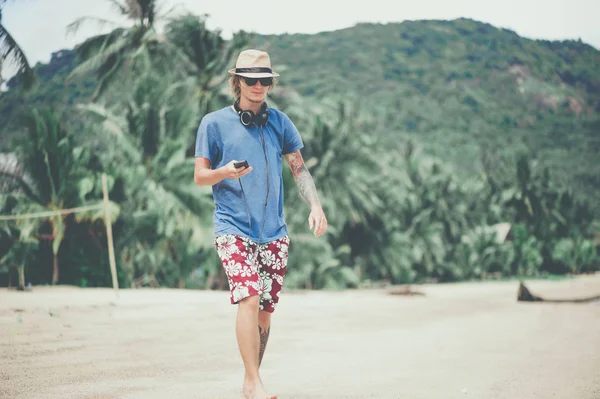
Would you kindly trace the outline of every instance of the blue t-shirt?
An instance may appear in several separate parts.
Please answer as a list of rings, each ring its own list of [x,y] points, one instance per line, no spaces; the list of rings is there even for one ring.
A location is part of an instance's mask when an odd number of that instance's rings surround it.
[[[211,169],[220,168],[234,159],[240,161],[247,160],[254,170],[239,179],[226,178],[212,187],[213,197],[215,202],[214,223],[214,235],[233,234],[247,237],[258,243],[261,228],[260,244],[278,239],[288,234],[283,212],[283,196],[282,155],[292,153],[303,148],[303,142],[297,129],[289,117],[279,110],[269,108],[268,124],[262,128],[253,125],[249,127],[242,125],[238,113],[229,106],[204,116],[197,131],[195,156],[210,159]],[[264,143],[266,150],[266,160],[260,133],[264,135]],[[243,186],[244,198],[240,184],[240,180]],[[250,216],[250,224],[248,218],[248,212]]]

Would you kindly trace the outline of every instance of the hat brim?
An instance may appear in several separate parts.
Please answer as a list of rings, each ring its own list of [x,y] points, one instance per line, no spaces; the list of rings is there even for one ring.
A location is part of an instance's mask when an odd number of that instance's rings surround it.
[[[235,68],[231,68],[228,72],[233,75],[237,75],[245,77],[255,78],[276,77],[280,76],[278,73],[274,72],[268,73],[270,72],[249,73],[246,72],[242,73],[237,73],[235,72]]]

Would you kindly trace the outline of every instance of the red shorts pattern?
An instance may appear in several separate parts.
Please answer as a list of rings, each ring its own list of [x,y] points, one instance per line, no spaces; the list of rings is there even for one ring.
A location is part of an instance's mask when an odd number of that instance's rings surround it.
[[[231,304],[236,304],[244,298],[255,295],[260,295],[259,309],[272,313],[277,305],[287,268],[288,252],[290,241],[287,235],[277,240],[257,246],[255,242],[245,237],[228,234],[215,237],[215,243],[216,249],[228,279],[231,294],[230,298]]]

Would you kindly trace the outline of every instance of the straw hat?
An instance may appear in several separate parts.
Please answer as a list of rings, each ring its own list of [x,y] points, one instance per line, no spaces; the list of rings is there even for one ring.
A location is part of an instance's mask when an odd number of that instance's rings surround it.
[[[252,49],[242,51],[239,55],[236,63],[236,67],[229,70],[228,73],[248,77],[261,78],[266,77],[275,77],[280,75],[272,70],[271,67],[270,57],[266,52]]]

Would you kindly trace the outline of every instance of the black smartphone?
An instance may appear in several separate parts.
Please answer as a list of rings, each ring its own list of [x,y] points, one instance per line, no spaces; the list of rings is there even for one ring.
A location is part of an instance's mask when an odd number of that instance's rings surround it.
[[[234,167],[237,168],[246,167],[246,168],[250,166],[246,160],[243,161],[241,161],[234,163]]]

